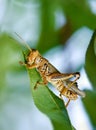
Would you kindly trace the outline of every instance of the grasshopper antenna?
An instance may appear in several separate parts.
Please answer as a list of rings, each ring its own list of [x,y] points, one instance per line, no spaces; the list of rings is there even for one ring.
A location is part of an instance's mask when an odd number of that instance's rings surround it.
[[[15,33],[22,41],[29,50],[32,51],[28,44],[27,44],[19,34],[15,32]]]

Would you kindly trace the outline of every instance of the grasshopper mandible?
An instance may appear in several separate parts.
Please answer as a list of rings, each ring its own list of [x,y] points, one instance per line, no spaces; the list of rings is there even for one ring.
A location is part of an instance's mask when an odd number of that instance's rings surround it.
[[[36,68],[37,70],[40,74],[42,78],[43,82],[43,84],[47,84],[49,82],[54,86],[55,86],[60,93],[61,100],[63,95],[64,96],[68,98],[68,102],[64,105],[67,107],[71,99],[72,100],[76,100],[78,97],[78,95],[82,97],[85,97],[85,93],[83,91],[79,90],[78,86],[76,81],[79,79],[80,75],[80,73],[79,72],[71,73],[61,73],[50,63],[49,62],[49,61],[40,55],[39,51],[35,49],[31,49],[28,45],[27,43],[27,48],[29,49],[29,53],[26,59],[26,63],[25,63],[21,61],[20,64],[21,64],[25,66],[29,69],[31,69]],[[42,84],[38,82],[35,86],[34,88],[36,88],[38,84]],[[75,78],[72,82],[71,78]],[[20,36],[16,33],[20,38],[21,39],[23,40]],[[23,42],[26,44],[24,41]]]

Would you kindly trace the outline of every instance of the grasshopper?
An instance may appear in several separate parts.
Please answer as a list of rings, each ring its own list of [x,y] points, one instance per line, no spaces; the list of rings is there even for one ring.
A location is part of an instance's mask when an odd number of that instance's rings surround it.
[[[60,72],[50,63],[49,62],[46,58],[42,57],[38,50],[34,49],[31,49],[28,45],[27,43],[27,48],[29,49],[29,53],[26,59],[26,63],[25,63],[21,61],[20,60],[20,64],[24,65],[25,66],[29,69],[31,69],[36,68],[37,70],[40,74],[42,78],[42,83],[37,82],[37,83],[34,88],[34,89],[36,88],[38,84],[48,84],[48,82],[52,84],[52,85],[56,87],[56,88],[60,93],[60,98],[63,99],[62,96],[64,96],[68,98],[68,102],[64,105],[67,107],[71,99],[72,100],[76,100],[78,97],[78,95],[82,97],[85,97],[85,93],[79,89],[76,81],[80,78],[80,74],[79,72],[71,73],[62,73]],[[17,33],[16,34],[23,40]],[[70,79],[75,78],[73,81]]]

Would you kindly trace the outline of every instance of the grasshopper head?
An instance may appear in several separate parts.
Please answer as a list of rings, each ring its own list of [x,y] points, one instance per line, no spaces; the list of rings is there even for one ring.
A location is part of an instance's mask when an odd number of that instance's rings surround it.
[[[36,59],[39,55],[39,54],[38,50],[34,49],[31,49],[31,50],[28,56],[27,57],[27,64],[31,66],[35,61]]]

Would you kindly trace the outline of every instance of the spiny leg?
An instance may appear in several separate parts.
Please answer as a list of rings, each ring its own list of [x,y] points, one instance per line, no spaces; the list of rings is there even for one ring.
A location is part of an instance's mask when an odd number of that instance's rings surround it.
[[[61,99],[62,99],[65,106],[67,109],[68,104],[69,106],[70,100],[69,98],[66,104],[65,103],[61,93],[59,95]]]
[[[21,61],[19,61],[19,64],[25,66],[27,66],[27,64]]]
[[[40,80],[38,80],[35,85],[34,88],[35,91],[38,87],[38,85],[44,85],[44,83],[39,81]]]
[[[32,69],[37,67],[37,65],[33,63],[33,64],[30,65],[21,61],[19,61],[20,64],[28,68],[28,69]]]
[[[59,95],[62,100],[63,100],[62,94],[60,93]]]
[[[65,105],[67,109],[68,104],[69,106],[70,100],[69,98],[66,104]]]
[[[66,106],[63,98],[61,92],[59,95],[61,100],[62,100],[65,106]]]
[[[68,88],[72,87],[73,84],[76,83],[77,79],[78,80],[80,76],[80,74],[78,75],[77,73],[77,76],[75,80],[73,81],[72,82],[72,83],[68,85]]]
[[[38,85],[45,85],[49,82],[43,78],[43,81],[40,82],[40,80],[37,81],[34,87],[34,89],[37,89],[38,87]]]

